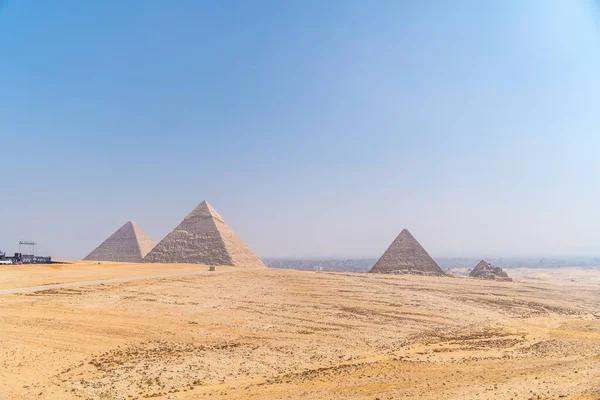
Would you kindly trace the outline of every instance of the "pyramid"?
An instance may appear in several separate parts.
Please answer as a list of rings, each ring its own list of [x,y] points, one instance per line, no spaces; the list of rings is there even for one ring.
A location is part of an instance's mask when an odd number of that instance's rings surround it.
[[[369,272],[374,273],[383,273],[388,274],[392,273],[401,274],[414,274],[432,276],[447,276],[406,228],[398,236]]]
[[[118,230],[87,256],[83,260],[124,262],[140,262],[143,257],[152,250],[156,243],[132,221],[128,221]]]
[[[184,219],[179,225],[160,242],[156,246],[142,261],[146,263],[190,263],[212,265],[227,265],[245,267],[254,267],[267,268],[263,263],[232,230],[223,219],[207,202],[203,201],[190,213]]]
[[[470,273],[469,276],[471,277],[483,279],[505,281],[513,281],[508,275],[502,268],[494,266],[491,264],[483,260],[482,259]]]

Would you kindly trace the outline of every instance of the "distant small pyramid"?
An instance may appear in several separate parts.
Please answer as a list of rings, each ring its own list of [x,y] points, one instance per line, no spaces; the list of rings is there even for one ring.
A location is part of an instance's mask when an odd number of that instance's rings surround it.
[[[493,280],[508,281],[513,281],[508,275],[502,268],[494,266],[491,264],[483,260],[482,259],[470,273],[469,276],[471,277],[483,279]]]
[[[399,274],[413,274],[431,276],[447,276],[406,228],[398,236],[369,272],[374,273],[381,273],[388,274],[392,273]]]
[[[223,219],[207,202],[203,201],[170,233],[141,261],[145,263],[188,263],[212,265],[229,265],[233,266],[266,268],[262,261],[252,252],[237,234],[227,225]]]
[[[118,230],[87,256],[83,260],[126,262],[138,262],[149,253],[156,244],[147,234],[132,221],[128,221]]]

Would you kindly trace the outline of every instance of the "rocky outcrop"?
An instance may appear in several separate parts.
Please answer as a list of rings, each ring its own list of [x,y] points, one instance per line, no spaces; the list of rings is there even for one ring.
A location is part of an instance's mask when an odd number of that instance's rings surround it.
[[[511,282],[512,280],[504,270],[500,267],[494,266],[487,262],[483,260],[481,260],[474,269],[470,272],[469,276],[475,278],[491,280],[506,281]]]

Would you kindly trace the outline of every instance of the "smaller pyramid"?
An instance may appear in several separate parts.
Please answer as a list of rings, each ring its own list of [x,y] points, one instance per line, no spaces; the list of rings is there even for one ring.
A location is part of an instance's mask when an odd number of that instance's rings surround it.
[[[191,211],[177,227],[162,240],[156,246],[141,262],[148,263],[183,263],[213,265],[220,265],[259,268],[267,268],[264,264],[229,226],[225,222],[219,213],[207,202],[204,201]]]
[[[372,273],[395,274],[412,274],[430,276],[447,276],[420,244],[406,228],[398,236],[369,272]]]
[[[505,271],[501,268],[493,265],[483,260],[482,259],[470,273],[469,276],[475,278],[491,280],[507,281],[511,282],[512,280]]]
[[[118,230],[114,233],[86,257],[82,260],[91,261],[134,262],[140,262],[154,247],[156,244],[147,234],[132,221],[128,221]]]

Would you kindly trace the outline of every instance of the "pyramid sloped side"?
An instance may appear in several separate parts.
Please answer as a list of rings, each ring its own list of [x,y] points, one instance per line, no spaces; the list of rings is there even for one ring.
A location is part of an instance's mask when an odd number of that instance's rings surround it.
[[[225,246],[234,266],[256,268],[266,268],[266,266],[259,258],[229,226],[225,223],[220,221],[216,221],[216,225],[224,242]]]
[[[145,263],[187,263],[213,265],[232,265],[232,260],[227,251],[220,234],[215,224],[215,219],[207,209],[199,206],[193,211],[170,233],[161,241],[141,260]]]
[[[136,224],[132,223],[135,234],[140,252],[140,261],[144,257],[155,247],[157,243],[149,236]]]
[[[102,261],[125,262],[140,262],[142,256],[136,233],[132,222],[127,222],[87,256],[83,259],[89,261]]]
[[[399,273],[418,274],[432,276],[444,276],[446,275],[414,237],[407,230],[403,230],[369,272],[376,273]]]

